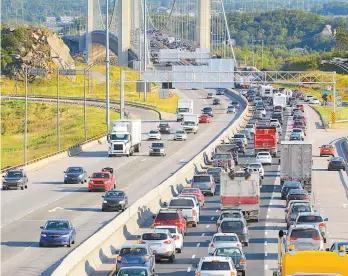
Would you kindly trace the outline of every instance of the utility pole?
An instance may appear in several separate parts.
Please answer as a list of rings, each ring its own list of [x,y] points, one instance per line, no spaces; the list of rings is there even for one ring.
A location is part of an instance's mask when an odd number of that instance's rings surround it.
[[[109,72],[110,68],[109,51],[109,0],[106,0],[106,61],[105,59],[106,63],[106,119],[107,131],[109,130],[110,120],[110,114],[109,110],[110,106],[110,93],[109,88],[110,90],[109,83]]]
[[[84,69],[84,139],[86,142],[87,138],[87,129],[86,112],[86,69]]]
[[[147,63],[146,65],[147,49],[147,26],[146,22],[147,16],[146,9],[147,1],[145,0],[143,0],[143,18],[144,38],[143,36],[144,49],[143,54],[144,58],[143,67],[143,71],[146,71]],[[147,87],[148,83],[144,82],[144,102],[148,101],[147,100]]]
[[[24,135],[24,164],[26,167],[27,163],[27,142],[28,124],[27,116],[28,114],[28,78],[27,80],[28,74],[28,69],[26,65],[25,66],[25,119],[24,126],[25,124]]]
[[[59,78],[59,67],[57,67],[57,139],[58,151],[60,152],[61,149],[60,144],[60,114],[59,97],[60,95],[59,91],[60,87]]]
[[[262,38],[262,69],[264,69],[264,41]]]

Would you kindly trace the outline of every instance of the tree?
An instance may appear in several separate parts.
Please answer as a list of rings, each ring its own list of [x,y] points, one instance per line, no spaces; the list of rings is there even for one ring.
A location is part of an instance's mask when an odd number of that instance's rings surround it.
[[[339,51],[348,51],[348,31],[347,31],[342,27],[338,27],[336,31],[336,49]]]

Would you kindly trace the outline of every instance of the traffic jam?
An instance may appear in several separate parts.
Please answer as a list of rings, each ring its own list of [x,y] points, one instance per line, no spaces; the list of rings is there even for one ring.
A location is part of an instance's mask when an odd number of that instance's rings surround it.
[[[262,199],[264,194],[268,195],[270,191],[283,201],[284,219],[277,236],[272,238],[278,241],[278,251],[269,254],[276,264],[272,270],[274,275],[294,275],[299,272],[314,273],[326,272],[335,273],[329,275],[348,275],[336,273],[348,270],[347,242],[336,242],[330,246],[327,242],[327,218],[322,216],[313,206],[311,201],[312,183],[312,144],[307,139],[307,120],[304,110],[304,104],[300,99],[302,95],[298,92],[279,90],[270,92],[267,85],[240,91],[253,107],[253,114],[246,126],[216,148],[210,157],[205,161],[207,169],[192,176],[190,187],[186,187],[168,202],[164,202],[160,211],[153,216],[153,221],[150,228],[144,231],[137,243],[123,246],[116,260],[115,275],[153,275],[168,272],[182,271],[182,260],[191,259],[184,272],[191,276],[194,272],[196,276],[211,275],[257,275],[249,272],[249,263],[257,259],[261,252],[255,252],[251,245],[257,241],[254,234],[263,220],[272,219],[271,217],[264,218],[262,214]],[[331,145],[322,145],[319,150],[322,157],[329,155],[328,170],[345,170],[345,162],[339,157],[335,157],[335,148]],[[275,168],[279,176],[279,183],[269,183],[268,177]],[[227,107],[235,110],[238,106],[234,102]],[[314,260],[328,260],[319,265]],[[207,98],[216,99],[216,95],[209,94]]]

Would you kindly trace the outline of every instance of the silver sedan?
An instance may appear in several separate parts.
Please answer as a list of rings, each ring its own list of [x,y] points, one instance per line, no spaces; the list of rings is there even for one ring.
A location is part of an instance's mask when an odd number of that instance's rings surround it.
[[[182,140],[186,141],[188,136],[186,132],[183,130],[177,130],[174,134],[174,140]]]

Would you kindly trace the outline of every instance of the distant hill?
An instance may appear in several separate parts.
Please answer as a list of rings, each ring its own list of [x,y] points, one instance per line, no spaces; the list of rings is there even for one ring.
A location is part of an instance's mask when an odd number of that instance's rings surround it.
[[[348,2],[336,1],[338,2],[332,2],[327,4],[323,4],[323,7],[320,9],[312,9],[311,11],[319,14],[322,15],[329,16],[327,15],[342,16],[348,16]]]

